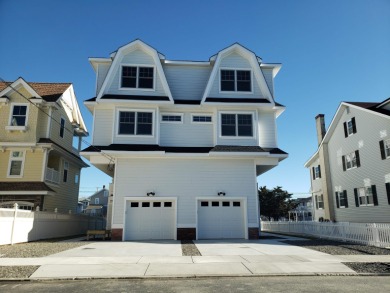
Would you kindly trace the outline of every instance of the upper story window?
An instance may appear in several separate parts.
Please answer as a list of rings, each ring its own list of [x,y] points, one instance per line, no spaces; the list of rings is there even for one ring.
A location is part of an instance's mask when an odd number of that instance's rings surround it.
[[[316,178],[321,178],[321,174],[320,165],[316,166],[312,168],[313,174],[313,180],[318,179]]]
[[[27,122],[27,115],[28,105],[14,104],[12,106],[10,123],[8,124],[11,126],[26,126]]]
[[[121,84],[121,88],[148,89],[154,89],[154,67],[129,66],[122,66]]]
[[[380,146],[381,157],[383,161],[384,160],[388,158],[390,158],[390,139],[386,139],[388,140],[383,140],[379,142]]]
[[[64,138],[65,122],[65,119],[61,117],[60,126],[60,130],[59,134],[61,138]]]
[[[210,115],[192,115],[192,122],[195,123],[211,123],[212,121],[212,116]]]
[[[69,169],[69,163],[65,161],[64,160],[63,173],[63,182],[67,182]]]
[[[23,151],[11,151],[10,155],[9,168],[8,173],[8,177],[22,177],[23,175],[23,168],[25,156],[25,152]]]
[[[99,204],[99,198],[95,198],[95,204]]]
[[[220,89],[221,91],[246,92],[251,92],[251,71],[249,70],[230,70],[222,69],[220,72]]]
[[[253,137],[253,114],[221,114],[221,136],[228,136],[249,137]]]
[[[153,135],[153,112],[141,112],[119,111],[119,118],[118,135]]]
[[[359,151],[357,150],[355,151],[350,153],[344,156],[342,156],[343,169],[344,171],[355,168],[360,167],[360,158]]]
[[[162,114],[161,117],[161,122],[165,122],[178,123],[182,123],[183,114]]]
[[[345,122],[344,123],[344,131],[345,137],[347,137],[357,132],[356,128],[356,124],[355,117],[354,117],[349,120]]]

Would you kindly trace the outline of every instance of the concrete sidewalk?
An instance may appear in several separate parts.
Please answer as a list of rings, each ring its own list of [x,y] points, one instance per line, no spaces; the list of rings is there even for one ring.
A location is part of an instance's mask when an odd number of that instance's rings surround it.
[[[390,261],[390,256],[338,256],[334,256],[312,250],[286,244],[277,239],[262,240],[226,240],[194,241],[202,256],[182,256],[180,241],[121,242],[94,242],[56,254],[40,258],[0,258],[0,266],[40,265],[37,271],[31,275],[30,279],[95,278],[165,277],[232,276],[277,275],[357,274],[341,262],[374,261]]]

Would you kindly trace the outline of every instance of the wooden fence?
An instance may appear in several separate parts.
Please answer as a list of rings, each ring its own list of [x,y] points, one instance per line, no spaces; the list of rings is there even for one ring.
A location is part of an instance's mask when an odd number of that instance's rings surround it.
[[[101,217],[96,217],[83,214],[64,214],[52,212],[43,212],[22,210],[15,208],[14,209],[0,208],[0,245],[26,242],[38,240],[86,234],[88,229],[105,229],[105,220]]]
[[[296,234],[301,235],[305,235],[336,240],[352,242],[379,247],[390,247],[390,224],[366,223],[343,223],[321,222],[275,222],[261,221],[261,231],[267,232],[275,232]]]

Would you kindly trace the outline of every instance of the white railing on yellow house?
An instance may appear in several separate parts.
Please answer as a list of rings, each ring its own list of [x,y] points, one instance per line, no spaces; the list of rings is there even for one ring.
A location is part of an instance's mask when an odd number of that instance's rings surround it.
[[[46,170],[45,180],[54,183],[59,183],[60,175],[60,173],[54,169],[50,168],[47,167]]]

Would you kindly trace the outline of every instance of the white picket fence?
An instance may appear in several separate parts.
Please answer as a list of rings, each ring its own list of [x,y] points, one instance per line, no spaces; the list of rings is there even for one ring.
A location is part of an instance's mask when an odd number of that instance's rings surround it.
[[[321,222],[275,222],[261,221],[261,231],[268,232],[274,232],[287,233],[312,236],[320,238],[326,238],[335,240],[352,242],[379,247],[390,247],[390,224],[366,223],[343,223]]]
[[[26,242],[44,239],[86,234],[88,229],[105,229],[104,219],[100,217],[95,217],[83,214],[64,214],[52,212],[41,212],[21,210],[16,208],[14,209],[0,208],[0,245]]]

